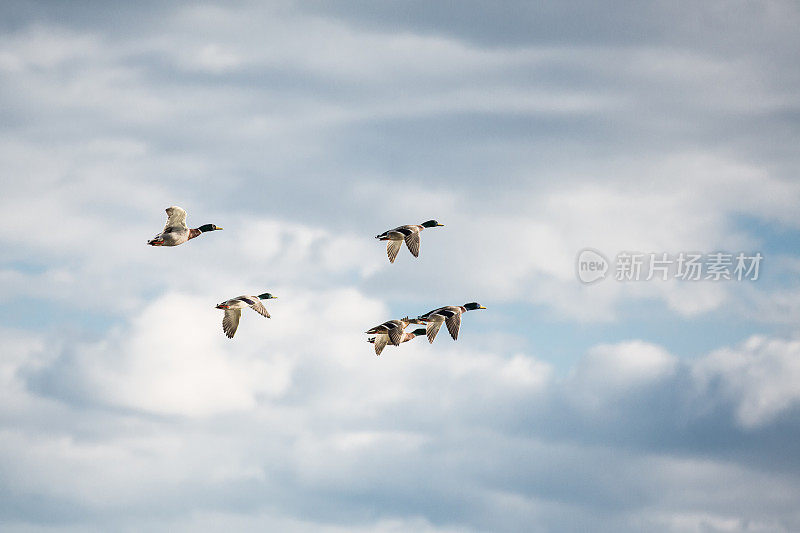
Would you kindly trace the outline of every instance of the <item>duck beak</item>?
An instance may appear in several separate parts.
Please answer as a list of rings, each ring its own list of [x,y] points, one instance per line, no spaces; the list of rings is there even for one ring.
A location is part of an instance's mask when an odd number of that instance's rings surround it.
[[[485,309],[487,308],[483,306],[479,306],[479,309]]]
[[[442,227],[445,225],[443,224],[437,224],[437,227]]]

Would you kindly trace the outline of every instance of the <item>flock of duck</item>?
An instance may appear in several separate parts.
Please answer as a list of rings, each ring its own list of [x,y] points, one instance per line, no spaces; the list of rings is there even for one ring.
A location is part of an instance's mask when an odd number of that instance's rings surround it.
[[[407,317],[387,321],[370,329],[365,333],[376,335],[367,339],[374,347],[376,355],[380,355],[384,348],[389,344],[397,346],[424,334],[432,344],[441,326],[445,324],[453,340],[457,340],[461,321],[461,316],[466,310],[487,309],[474,301],[460,306],[446,306],[435,309],[412,319]],[[224,229],[213,224],[206,224],[192,229],[186,225],[186,211],[178,206],[172,206],[166,209],[167,221],[162,232],[146,242],[150,246],[177,246],[199,236],[204,233]],[[242,310],[249,307],[266,318],[271,317],[261,300],[278,298],[268,292],[257,295],[242,295],[217,304],[216,308],[224,311],[222,324],[225,335],[232,339],[239,325]],[[444,226],[435,220],[430,220],[420,224],[403,225],[380,234],[376,238],[387,243],[387,256],[393,264],[404,241],[413,257],[418,257],[420,248],[420,234],[424,229]],[[410,324],[425,325],[425,328],[418,328],[411,332],[404,332]]]

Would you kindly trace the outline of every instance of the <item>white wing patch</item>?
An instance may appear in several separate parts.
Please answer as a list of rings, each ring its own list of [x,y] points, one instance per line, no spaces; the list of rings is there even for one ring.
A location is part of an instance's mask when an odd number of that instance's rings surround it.
[[[175,227],[183,229],[188,229],[186,225],[186,211],[181,208],[177,206],[170,206],[166,210],[168,217],[164,230],[166,231],[168,228]]]
[[[431,316],[437,315],[442,311],[446,310],[446,308],[445,307],[441,307],[428,312],[418,317],[422,320],[426,321],[431,320]]]
[[[241,315],[241,309],[226,309],[224,313],[223,322],[223,330],[228,338],[232,338],[237,330],[239,322]]]

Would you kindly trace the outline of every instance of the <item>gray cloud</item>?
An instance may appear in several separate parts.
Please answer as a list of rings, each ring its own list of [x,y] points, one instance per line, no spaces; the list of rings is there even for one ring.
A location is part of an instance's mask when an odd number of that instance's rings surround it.
[[[36,530],[535,531],[790,531],[798,529],[798,395],[791,249],[761,285],[615,283],[586,288],[574,280],[574,253],[588,244],[604,251],[752,250],[769,241],[761,224],[775,225],[791,240],[797,229],[798,9],[791,2],[591,5],[468,2],[457,9],[436,3],[239,3],[235,5],[7,2],[0,9],[0,157],[3,161],[0,281],[5,355],[0,362],[0,523],[11,530]],[[474,299],[491,308],[465,317],[459,344],[414,342],[374,358],[360,333],[381,320]],[[279,293],[270,321],[246,315],[234,343],[222,338],[216,301],[255,289]],[[165,206],[185,206],[192,224],[217,223],[227,229],[175,250],[149,249],[143,242],[163,227]],[[420,259],[402,254],[391,267],[374,235],[392,226],[431,218],[447,225],[424,233]],[[680,346],[724,346],[673,353],[648,337],[681,331]]]
[[[635,530],[698,511],[711,514],[698,523],[718,521],[777,522],[773,530],[793,530],[798,524],[791,494],[797,495],[797,456],[789,451],[800,429],[795,365],[797,342],[760,338],[686,362],[643,341],[595,347],[566,379],[555,376],[549,366],[526,355],[495,355],[444,346],[410,345],[388,351],[380,360],[365,358],[363,340],[336,336],[293,349],[285,385],[274,381],[282,356],[297,339],[291,317],[280,332],[273,329],[270,338],[249,336],[235,349],[197,337],[187,345],[153,338],[154,331],[121,331],[114,338],[51,357],[34,344],[7,386],[25,418],[46,419],[54,409],[67,409],[74,421],[55,425],[46,435],[13,421],[5,425],[14,437],[4,439],[7,473],[6,489],[12,496],[33,491],[56,520],[72,519],[60,510],[57,500],[79,498],[84,515],[71,518],[101,525],[111,518],[135,525],[154,504],[158,530],[200,508],[249,517],[273,508],[271,515],[331,525],[377,528],[378,520],[415,516],[441,527],[514,531],[527,524],[536,529],[579,529],[594,521],[600,530]],[[753,411],[749,399],[758,397],[761,384],[782,382],[789,387],[776,389],[773,402]],[[171,307],[190,308],[180,299],[166,297],[142,314],[175,315]],[[698,500],[669,496],[689,482],[708,488]],[[272,366],[271,377],[235,372],[257,363]],[[327,321],[326,316],[295,312],[314,330]],[[198,325],[217,321],[199,312],[185,318]],[[172,346],[171,352],[148,352],[141,343],[152,341],[152,346]],[[34,462],[42,465],[35,477],[20,477]],[[211,382],[191,368],[215,369]],[[152,317],[134,320],[138,328],[159,322]],[[113,360],[98,347],[116,345]],[[762,487],[757,493],[733,488],[742,485]],[[17,519],[37,522],[36,517],[21,512]],[[58,385],[58,379],[72,384],[72,392]],[[175,390],[159,387],[164,380],[173,382]],[[99,487],[94,480],[102,469],[104,480]],[[240,393],[257,400],[242,403]]]

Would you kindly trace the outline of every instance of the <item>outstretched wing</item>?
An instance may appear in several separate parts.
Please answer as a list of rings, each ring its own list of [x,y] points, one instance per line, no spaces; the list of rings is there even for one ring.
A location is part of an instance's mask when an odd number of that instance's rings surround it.
[[[258,297],[253,297],[254,302],[251,306],[251,308],[266,318],[270,318],[270,315],[261,301]]]
[[[226,309],[224,313],[223,322],[223,330],[228,338],[233,338],[234,335],[238,327],[241,314],[241,309]]]
[[[445,323],[451,336],[453,340],[457,340],[458,335],[461,321],[461,313],[454,313],[446,319]]]
[[[380,334],[375,337],[374,345],[375,349],[375,353],[379,356],[387,344],[389,339],[388,335],[384,334]]]
[[[396,326],[388,330],[388,336],[389,340],[393,345],[397,346],[401,343],[403,336],[403,327],[400,325],[396,325]]]
[[[428,322],[426,328],[426,334],[430,344],[432,344],[443,322],[444,321],[438,320],[433,320]]]
[[[169,228],[178,228],[182,230],[188,229],[186,225],[186,211],[177,206],[172,206],[165,209],[168,216],[167,221],[165,225],[164,232],[168,232]]]
[[[413,231],[405,236],[405,242],[409,250],[415,258],[419,256],[420,242],[420,234]]]
[[[394,262],[399,251],[402,245],[402,240],[388,240],[387,243],[387,254],[390,261],[392,263]]]

